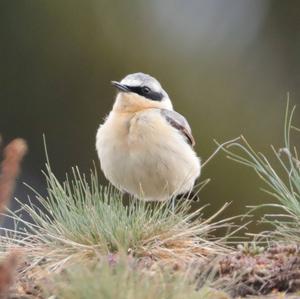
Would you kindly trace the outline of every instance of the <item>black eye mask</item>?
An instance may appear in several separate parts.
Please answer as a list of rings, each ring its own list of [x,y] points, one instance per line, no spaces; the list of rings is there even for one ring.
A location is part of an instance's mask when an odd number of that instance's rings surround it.
[[[148,99],[155,101],[161,101],[163,97],[163,94],[158,92],[153,91],[149,88],[148,87],[136,86],[130,86],[126,85],[126,86],[130,92],[133,92],[142,96]]]

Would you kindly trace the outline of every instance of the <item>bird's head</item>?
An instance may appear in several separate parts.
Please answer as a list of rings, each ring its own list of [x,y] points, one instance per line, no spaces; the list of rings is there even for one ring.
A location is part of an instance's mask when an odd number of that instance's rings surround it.
[[[168,95],[165,90],[161,87],[160,83],[153,77],[149,75],[142,73],[136,73],[128,75],[119,82],[115,81],[112,81],[113,86],[117,88],[118,92],[113,110],[117,110],[121,112],[134,112],[150,108],[162,108],[171,110],[173,109],[171,101]]]

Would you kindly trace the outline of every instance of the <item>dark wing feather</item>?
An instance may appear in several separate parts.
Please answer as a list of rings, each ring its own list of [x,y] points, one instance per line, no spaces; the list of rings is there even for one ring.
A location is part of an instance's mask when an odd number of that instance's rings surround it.
[[[192,134],[191,129],[186,119],[180,114],[175,111],[171,110],[164,109],[160,109],[161,113],[162,116],[167,120],[169,124],[178,130],[186,137],[187,141],[191,146],[195,146],[195,141]]]

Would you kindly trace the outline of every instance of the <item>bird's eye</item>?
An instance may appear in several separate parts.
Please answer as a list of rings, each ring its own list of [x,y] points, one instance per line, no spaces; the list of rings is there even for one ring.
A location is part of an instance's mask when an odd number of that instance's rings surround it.
[[[151,91],[149,87],[146,86],[142,87],[143,94],[144,93],[149,93]]]

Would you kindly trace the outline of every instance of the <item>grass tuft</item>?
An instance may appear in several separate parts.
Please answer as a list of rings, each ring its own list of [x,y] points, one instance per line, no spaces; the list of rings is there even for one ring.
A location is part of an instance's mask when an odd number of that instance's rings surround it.
[[[242,135],[238,142],[232,142],[223,149],[227,154],[230,159],[253,169],[266,186],[263,191],[275,198],[277,202],[269,204],[262,204],[255,207],[249,207],[253,210],[264,207],[278,209],[281,211],[270,214],[265,214],[262,219],[262,222],[272,225],[274,229],[270,236],[270,232],[263,232],[260,236],[276,237],[275,241],[282,240],[289,242],[300,242],[300,164],[296,147],[292,145],[291,138],[291,130],[296,128],[292,124],[293,117],[295,110],[295,106],[291,108],[290,107],[288,98],[285,116],[284,133],[284,143],[282,147],[278,149],[271,145],[272,152],[278,163],[270,163],[271,159],[262,153],[255,151]]]
[[[146,257],[152,262],[173,267],[187,268],[194,260],[205,259],[211,255],[227,253],[231,250],[224,245],[226,240],[231,234],[228,229],[232,226],[229,222],[233,219],[214,220],[229,204],[224,205],[217,213],[205,221],[202,216],[203,208],[190,213],[190,201],[181,201],[174,204],[173,200],[162,203],[149,203],[132,199],[126,204],[121,193],[111,187],[104,187],[99,184],[96,171],[91,171],[89,178],[81,174],[78,168],[73,168],[71,177],[67,176],[65,181],[60,183],[53,173],[48,163],[45,174],[47,182],[48,196],[44,197],[36,192],[36,196],[39,208],[34,203],[25,204],[19,201],[21,208],[17,213],[11,212],[9,217],[13,218],[17,226],[21,224],[26,228],[20,232],[13,230],[3,229],[5,233],[1,238],[3,247],[8,247],[22,246],[31,259],[31,267],[42,264],[44,269],[51,271],[64,269],[71,264],[78,261],[95,259],[115,252],[140,258]],[[228,233],[224,238],[214,238],[215,231],[226,228]],[[25,221],[22,217],[25,211],[33,218],[33,223]]]

